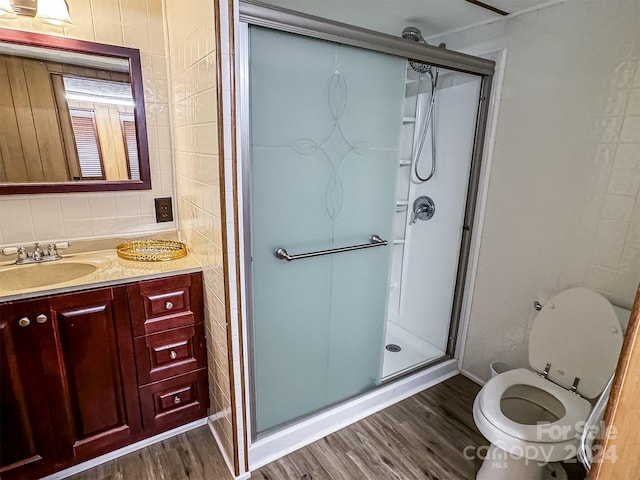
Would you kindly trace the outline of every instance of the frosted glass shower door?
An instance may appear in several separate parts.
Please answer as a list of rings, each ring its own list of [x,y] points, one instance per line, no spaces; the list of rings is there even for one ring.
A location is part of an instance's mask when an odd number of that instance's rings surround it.
[[[250,139],[251,290],[255,428],[258,433],[309,414],[370,389],[380,382],[395,196],[404,92],[405,62],[403,58],[252,26],[249,47]],[[286,262],[273,255],[276,249],[285,248],[290,255],[368,243],[373,234],[390,241],[389,245]]]

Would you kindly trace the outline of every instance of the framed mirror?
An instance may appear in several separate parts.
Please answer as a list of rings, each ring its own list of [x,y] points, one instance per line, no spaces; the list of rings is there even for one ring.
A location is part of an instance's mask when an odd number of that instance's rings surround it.
[[[136,49],[15,30],[0,28],[0,194],[21,194],[151,189],[151,180],[140,54]]]

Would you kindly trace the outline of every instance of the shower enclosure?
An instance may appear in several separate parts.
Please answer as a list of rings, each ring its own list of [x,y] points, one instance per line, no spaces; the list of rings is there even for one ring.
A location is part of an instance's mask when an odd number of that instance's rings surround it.
[[[244,285],[249,333],[251,438],[262,438],[312,415],[453,356],[463,292],[493,66],[492,62],[411,41],[248,2],[241,2],[240,94],[243,210],[245,237]],[[433,119],[423,149],[418,148],[431,106]],[[434,170],[427,183],[415,175],[417,161],[420,171]],[[437,89],[427,79],[429,67],[438,74]],[[412,69],[408,60],[426,67]]]
[[[400,159],[397,173],[396,208],[386,334],[382,379],[390,379],[418,367],[450,356],[453,352],[458,315],[454,310],[454,297],[457,289],[462,288],[463,278],[458,266],[466,265],[465,250],[460,243],[467,235],[466,229],[471,226],[471,218],[465,218],[469,197],[471,166],[481,80],[478,76],[436,67],[430,72],[417,70],[410,63],[407,68]]]

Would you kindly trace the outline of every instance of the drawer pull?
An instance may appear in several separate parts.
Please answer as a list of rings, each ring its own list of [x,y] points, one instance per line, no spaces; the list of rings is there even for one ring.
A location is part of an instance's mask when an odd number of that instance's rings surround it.
[[[46,315],[44,314],[39,314],[36,318],[37,323],[41,324],[46,323],[48,319]]]
[[[178,355],[175,351],[171,350],[169,355],[171,359],[175,359],[179,356]]]
[[[18,325],[21,327],[25,327],[29,326],[31,322],[29,318],[27,317],[23,317],[18,321]]]
[[[177,405],[177,403],[178,405],[181,401],[180,397],[176,395],[173,399],[173,403]]]
[[[165,304],[165,308],[168,310],[174,309],[173,308],[174,306],[172,302],[167,301]]]

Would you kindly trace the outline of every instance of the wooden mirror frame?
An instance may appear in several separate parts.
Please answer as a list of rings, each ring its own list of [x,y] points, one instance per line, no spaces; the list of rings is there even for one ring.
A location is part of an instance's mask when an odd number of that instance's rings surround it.
[[[135,104],[134,113],[138,150],[138,157],[140,172],[140,180],[100,180],[41,183],[8,183],[0,184],[0,195],[107,191],[136,190],[151,190],[151,180],[143,84],[140,55],[139,49],[104,44],[88,41],[12,29],[0,28],[0,42],[39,47],[48,49],[79,53],[123,59],[128,61],[132,92]]]

